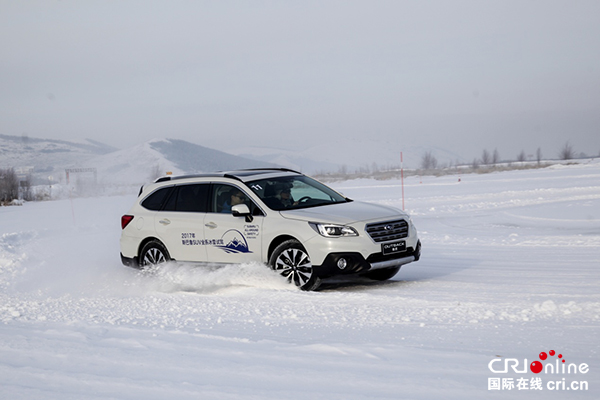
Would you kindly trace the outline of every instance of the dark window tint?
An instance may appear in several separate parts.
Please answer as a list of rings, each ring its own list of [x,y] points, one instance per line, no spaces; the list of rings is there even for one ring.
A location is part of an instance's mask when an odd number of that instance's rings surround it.
[[[167,188],[162,188],[156,191],[147,197],[141,204],[145,209],[156,211],[160,210],[164,202],[167,198],[169,193],[172,191],[173,187],[165,187]]]
[[[195,185],[185,185],[177,186],[166,203],[163,209],[165,211],[192,212],[206,212],[207,197],[210,186],[209,184],[197,184]]]
[[[210,186],[209,184],[199,184],[197,185],[188,185],[180,186],[177,195],[176,211],[191,212],[207,212],[207,199]]]
[[[177,196],[179,189],[178,187],[175,187],[171,193],[165,201],[165,206],[161,209],[164,211],[176,211]]]

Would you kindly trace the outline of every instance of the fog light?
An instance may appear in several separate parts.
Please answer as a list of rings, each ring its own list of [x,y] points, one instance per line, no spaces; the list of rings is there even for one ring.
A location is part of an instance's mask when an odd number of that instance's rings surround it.
[[[346,268],[347,264],[347,263],[346,259],[342,258],[340,258],[337,263],[337,267],[342,270]]]

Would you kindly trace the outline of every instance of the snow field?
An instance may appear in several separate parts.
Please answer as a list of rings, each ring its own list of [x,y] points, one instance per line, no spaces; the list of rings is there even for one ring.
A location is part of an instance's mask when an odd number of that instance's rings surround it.
[[[571,393],[572,398],[598,398],[600,383],[597,337],[600,333],[600,163],[460,177],[412,177],[405,182],[406,203],[423,241],[423,260],[406,266],[390,282],[336,280],[327,282],[319,292],[307,293],[296,290],[262,265],[250,264],[207,268],[175,263],[145,274],[121,266],[118,254],[119,218],[131,205],[135,196],[76,199],[0,208],[0,382],[5,398],[49,399],[144,398],[262,399],[483,398],[490,396],[488,363],[497,356],[532,360],[541,352],[555,347],[569,361],[590,364],[590,373],[576,378],[589,381],[590,390]],[[400,181],[363,181],[336,182],[333,186],[351,198],[402,207]],[[546,390],[495,393],[506,398],[564,398],[564,393]]]

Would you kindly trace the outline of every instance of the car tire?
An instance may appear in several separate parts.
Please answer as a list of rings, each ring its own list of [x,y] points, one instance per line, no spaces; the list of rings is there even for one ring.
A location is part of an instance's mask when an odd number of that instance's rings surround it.
[[[370,279],[380,281],[384,281],[390,279],[396,275],[400,269],[400,266],[396,267],[394,267],[382,269],[380,269],[372,271],[366,273],[365,276]]]
[[[149,268],[153,266],[167,262],[171,260],[168,252],[166,248],[160,241],[156,240],[151,240],[145,244],[140,252],[139,260],[138,264],[141,269]]]
[[[271,256],[269,262],[269,266],[275,271],[279,273],[290,282],[294,284],[302,290],[307,291],[312,291],[317,289],[321,282],[320,278],[316,274],[314,270],[308,254],[302,245],[296,239],[291,239],[282,243],[276,247]]]

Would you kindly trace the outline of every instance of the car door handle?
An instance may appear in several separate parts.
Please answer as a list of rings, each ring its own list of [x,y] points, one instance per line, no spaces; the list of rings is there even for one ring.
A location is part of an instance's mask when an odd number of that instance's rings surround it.
[[[168,225],[172,222],[171,221],[167,219],[163,219],[159,221],[160,224],[164,225]]]
[[[214,229],[218,227],[218,225],[216,223],[212,222],[205,224],[205,226],[211,229]]]

